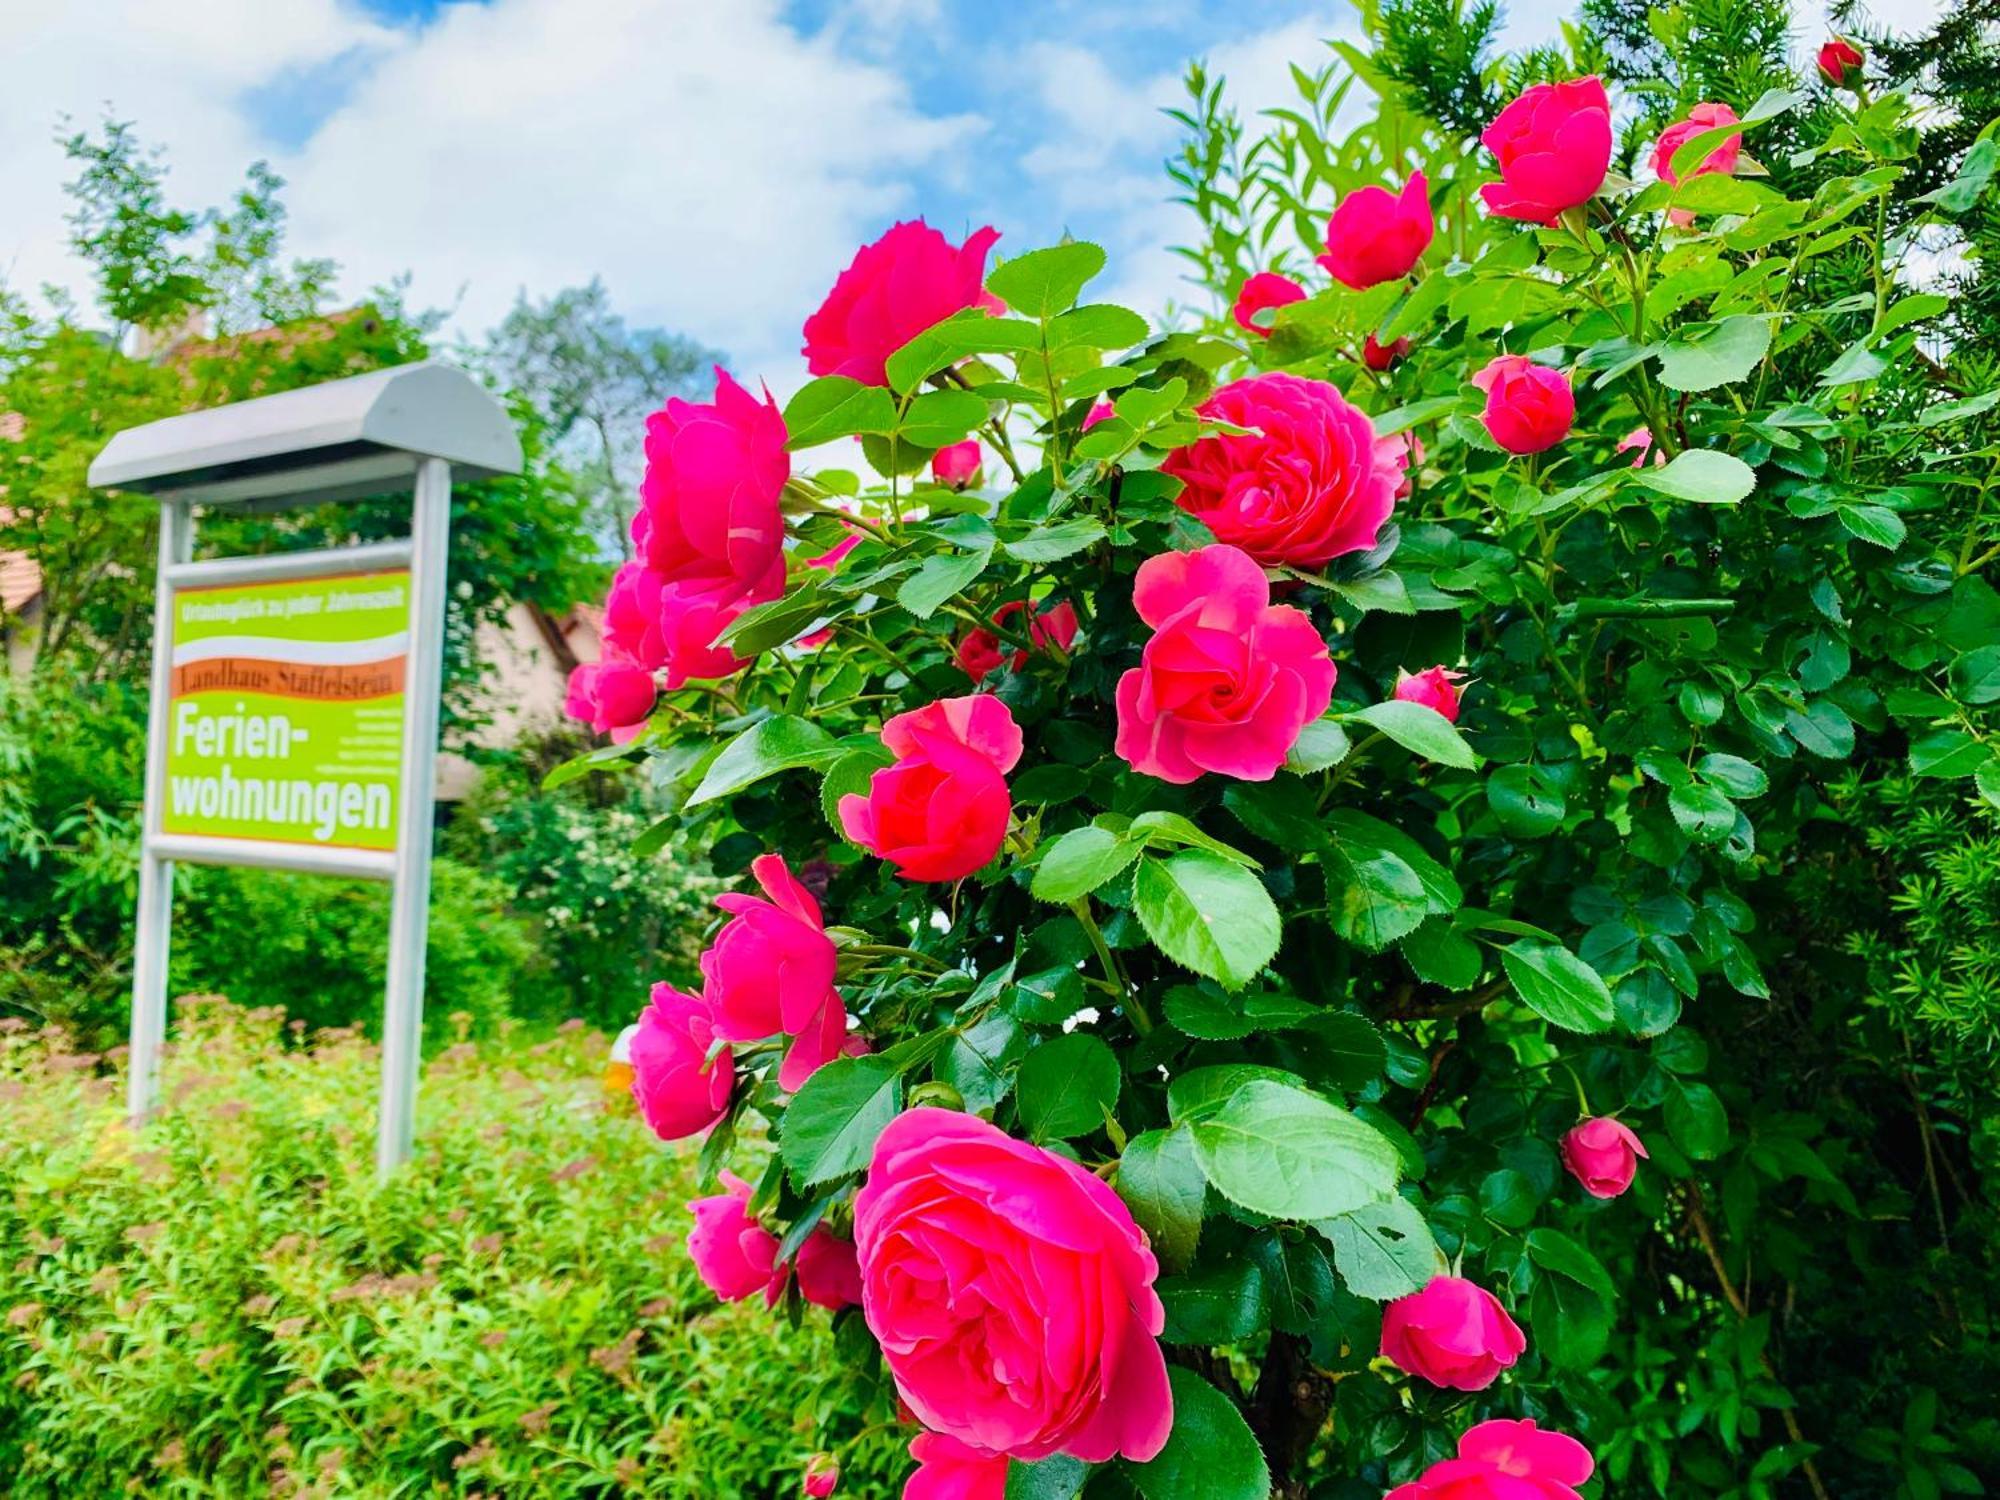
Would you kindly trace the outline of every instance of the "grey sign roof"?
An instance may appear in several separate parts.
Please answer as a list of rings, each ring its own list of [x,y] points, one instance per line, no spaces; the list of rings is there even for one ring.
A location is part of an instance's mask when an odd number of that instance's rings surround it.
[[[411,488],[418,459],[434,456],[451,462],[455,481],[521,472],[519,439],[501,403],[466,372],[444,363],[426,360],[177,416],[118,432],[95,458],[87,474],[91,486],[174,496],[208,504],[258,508],[390,493]]]

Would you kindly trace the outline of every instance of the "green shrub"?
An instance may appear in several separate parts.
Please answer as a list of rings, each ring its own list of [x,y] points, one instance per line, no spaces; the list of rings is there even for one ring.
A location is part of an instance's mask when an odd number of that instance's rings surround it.
[[[0,1310],[0,1469],[9,1495],[415,1495],[776,1497],[796,1494],[800,1464],[827,1436],[856,1437],[859,1422],[831,1375],[834,1339],[817,1311],[789,1329],[762,1310],[719,1307],[680,1253],[691,1161],[663,1151],[597,1083],[606,1043],[578,1027],[538,1044],[462,1042],[444,1049],[425,1075],[416,1162],[383,1187],[371,1165],[376,1049],[354,1029],[320,1033],[308,1047],[277,1046],[283,1013],[185,999],[164,1085],[171,1108],[135,1138],[119,1120],[123,1078],[99,1060],[70,1053],[60,1032],[0,1024],[0,1267],[12,1267]],[[884,1494],[899,1457],[875,1434],[843,1453],[853,1495]]]

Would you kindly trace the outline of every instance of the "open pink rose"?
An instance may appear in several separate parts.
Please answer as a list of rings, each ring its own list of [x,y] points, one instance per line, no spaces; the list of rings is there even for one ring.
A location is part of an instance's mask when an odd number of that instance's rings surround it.
[[[1460,709],[1461,690],[1458,684],[1464,675],[1439,665],[1413,675],[1400,669],[1393,695],[1396,700],[1417,703],[1433,709],[1450,722],[1456,722]]]
[[[1305,300],[1307,296],[1305,289],[1293,280],[1276,272],[1259,272],[1248,277],[1240,290],[1232,310],[1234,321],[1244,330],[1262,337],[1270,337],[1271,326],[1254,321],[1258,314]]]
[[[741,1301],[762,1291],[768,1304],[774,1306],[783,1293],[786,1272],[775,1264],[780,1242],[749,1213],[751,1187],[732,1173],[721,1174],[726,1190],[723,1194],[693,1200],[689,1205],[696,1219],[686,1244],[698,1274],[712,1293],[723,1301]]]
[[[1061,1453],[1095,1464],[1119,1456],[1141,1463],[1159,1454],[1173,1425],[1172,1399],[1159,1344],[1165,1311],[1154,1289],[1158,1265],[1127,1207],[1107,1185],[1075,1162],[1022,1141],[971,1115],[925,1106],[896,1117],[879,1138],[854,1209],[865,1315],[903,1398],[921,1422],[983,1452],[1033,1460]]]
[[[1560,1154],[1564,1165],[1590,1195],[1603,1199],[1616,1198],[1629,1188],[1636,1174],[1638,1161],[1650,1155],[1637,1135],[1626,1124],[1609,1117],[1595,1117],[1580,1122],[1562,1138]]]
[[[673,398],[646,419],[645,468],[632,535],[646,564],[670,581],[696,576],[712,587],[732,580],[744,590],[764,580],[782,553],[785,535],[779,500],[790,473],[786,425],[769,393],[761,403],[720,368],[711,404]]]
[[[919,1466],[906,1483],[902,1500],[1005,1500],[1009,1460],[1003,1455],[984,1453],[943,1432],[925,1432],[912,1441],[909,1451]]]
[[[779,1068],[779,1083],[786,1090],[795,1093],[818,1067],[840,1053],[847,1038],[845,1008],[833,984],[837,957],[817,902],[792,874],[781,855],[765,854],[752,861],[751,871],[766,898],[731,892],[718,896],[716,904],[731,915],[700,960],[705,995],[712,1009],[716,1034],[733,1042],[754,1042],[782,1033],[794,1039]]]
[[[1107,399],[1101,399],[1093,404],[1081,424],[1081,431],[1087,431],[1097,424],[1116,415],[1114,403]]]
[[[1575,399],[1569,380],[1562,372],[1536,363],[1523,356],[1507,355],[1498,357],[1472,376],[1473,383],[1488,394],[1482,420],[1489,434],[1502,449],[1520,456],[1551,448],[1567,436],[1575,416]]]
[[[1819,73],[1828,84],[1836,88],[1851,87],[1860,83],[1865,63],[1865,53],[1853,41],[1837,36],[1822,45],[1817,54],[1816,62]]]
[[[708,1054],[715,1037],[711,1012],[706,1000],[661,983],[652,987],[650,1000],[629,1043],[628,1061],[633,1073],[632,1093],[647,1124],[661,1139],[671,1141],[692,1136],[714,1124],[727,1110],[733,1087],[733,1058],[725,1046],[711,1062]]]
[[[1406,355],[1411,347],[1411,340],[1407,337],[1399,337],[1386,347],[1379,343],[1372,331],[1364,339],[1362,362],[1370,371],[1385,372]]]
[[[1005,777],[1021,757],[1023,735],[1005,704],[989,694],[944,699],[888,720],[880,736],[897,760],[873,774],[868,793],[843,795],[838,806],[842,828],[851,841],[891,862],[904,878],[916,881],[953,881],[981,869],[1000,851],[1013,806]]]
[[[1736,123],[1739,118],[1728,105],[1717,103],[1699,103],[1692,108],[1688,118],[1669,126],[1659,138],[1652,156],[1652,167],[1660,180],[1673,186],[1682,180],[1672,167],[1673,156],[1686,142],[1711,129]],[[1735,172],[1742,145],[1742,135],[1737,133],[1727,137],[1697,164],[1688,175],[1731,175]],[[1671,209],[1668,218],[1677,226],[1685,227],[1694,221],[1694,213],[1684,209]]]
[[[1554,226],[1563,212],[1589,200],[1604,183],[1614,145],[1608,97],[1600,78],[1594,77],[1532,86],[1505,107],[1480,138],[1497,160],[1502,182],[1481,185],[1481,195],[1492,214]]]
[[[1419,1292],[1391,1302],[1385,1310],[1380,1353],[1404,1371],[1442,1387],[1466,1391],[1484,1390],[1517,1360],[1526,1347],[1525,1335],[1492,1293],[1459,1277],[1437,1276]]]
[[[746,587],[732,579],[695,575],[675,581],[639,561],[626,562],[616,573],[605,606],[604,635],[607,655],[617,655],[640,667],[664,670],[667,690],[676,690],[690,680],[723,678],[743,668],[748,660],[713,644],[715,637],[747,608],[782,596],[785,564],[780,554],[765,575]]]
[[[588,723],[595,732],[610,734],[614,740],[629,740],[642,729],[657,698],[656,688],[651,672],[614,654],[597,662],[583,663],[573,669],[567,683],[564,711],[568,717]]]
[[[981,471],[981,452],[977,438],[969,438],[939,449],[934,456],[931,465],[933,478],[941,485],[961,491],[978,482]]]
[[[1250,780],[1268,780],[1278,771],[1303,728],[1326,712],[1337,675],[1325,643],[1304,611],[1269,602],[1270,583],[1250,555],[1218,543],[1189,553],[1158,554],[1139,566],[1134,584],[1133,607],[1155,633],[1143,648],[1141,664],[1123,674],[1118,684],[1116,753],[1141,773],[1186,784],[1209,772]]]
[[[954,661],[977,685],[1004,663],[1010,663],[1013,671],[1019,671],[1028,663],[1030,651],[1016,648],[1010,655],[999,636],[989,629],[974,627],[958,642]],[[1073,644],[1080,626],[1074,608],[1067,600],[1054,602],[1036,614],[1027,628],[1031,643],[1038,648],[1055,647],[1066,652]],[[992,616],[996,625],[1005,626],[1028,609],[1025,601],[1015,600],[1001,606]]]
[[[1373,547],[1393,508],[1395,487],[1375,464],[1376,441],[1371,420],[1329,383],[1281,372],[1243,378],[1222,386],[1197,408],[1200,414],[1249,431],[1203,437],[1169,454],[1161,467],[1184,483],[1177,504],[1207,524],[1218,540],[1239,548],[1261,563],[1317,568],[1336,557]]]
[[[817,1453],[809,1459],[802,1476],[802,1492],[810,1500],[825,1500],[836,1493],[842,1471],[837,1460],[831,1454]]]
[[[842,375],[868,385],[886,385],[885,360],[920,332],[974,305],[998,311],[1000,304],[983,291],[987,257],[1000,232],[989,226],[975,232],[956,248],[942,234],[919,219],[895,224],[876,241],[860,249],[847,269],[841,273],[823,304],[805,323],[803,353],[813,376]]]
[[[832,1312],[861,1302],[861,1285],[856,1250],[852,1241],[839,1238],[822,1226],[814,1229],[799,1248],[795,1258],[795,1267],[801,1294],[805,1300]]]
[[[1326,233],[1326,251],[1316,262],[1336,280],[1357,291],[1407,276],[1433,239],[1435,227],[1425,175],[1420,171],[1413,174],[1399,195],[1377,185],[1363,186],[1340,200],[1333,210]]]
[[[1497,1419],[1477,1424],[1460,1438],[1457,1458],[1434,1463],[1419,1479],[1392,1490],[1384,1500],[1580,1500],[1576,1487],[1590,1480],[1595,1464],[1585,1445],[1564,1434],[1540,1430],[1534,1421]]]

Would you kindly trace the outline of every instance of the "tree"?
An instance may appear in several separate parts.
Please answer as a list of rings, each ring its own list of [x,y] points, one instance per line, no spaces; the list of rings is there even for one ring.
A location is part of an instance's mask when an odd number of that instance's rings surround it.
[[[673,396],[695,394],[708,367],[725,357],[683,336],[655,328],[632,328],[612,309],[602,280],[594,277],[585,286],[564,288],[537,303],[524,292],[476,356],[504,386],[523,394],[547,430],[551,455],[568,466],[590,500],[592,529],[616,555],[630,556],[629,524],[635,509],[643,417]]]

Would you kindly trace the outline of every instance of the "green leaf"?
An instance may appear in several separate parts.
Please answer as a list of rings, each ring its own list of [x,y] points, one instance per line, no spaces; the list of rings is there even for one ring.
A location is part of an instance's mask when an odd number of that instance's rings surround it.
[[[1261,1032],[1295,1029],[1331,1013],[1287,995],[1254,992],[1239,996],[1226,996],[1200,986],[1178,985],[1166,992],[1163,1011],[1172,1024],[1191,1037],[1208,1040],[1235,1040]]]
[[[1009,1459],[1002,1500],[1075,1500],[1089,1477],[1091,1466],[1082,1460],[1059,1454],[1037,1461]]]
[[[1691,784],[1672,788],[1669,793],[1669,807],[1678,826],[1694,843],[1705,847],[1726,843],[1735,827],[1737,812],[1733,804],[1722,791],[1707,785]]]
[[[1348,942],[1375,952],[1416,929],[1432,911],[1423,883],[1413,868],[1398,855],[1378,847],[1345,842],[1323,849],[1320,859],[1325,875],[1328,918],[1336,933]]]
[[[1002,544],[1006,553],[1020,561],[1039,564],[1062,560],[1088,548],[1104,538],[1107,533],[1102,523],[1092,516],[1037,527],[1019,540]]]
[[[1886,506],[1869,502],[1839,505],[1835,513],[1844,529],[1857,539],[1890,551],[1900,546],[1907,534],[1907,527],[1901,516]]]
[[[1312,1058],[1315,1076],[1322,1087],[1358,1090],[1373,1082],[1385,1069],[1388,1057],[1386,1043],[1370,1019],[1354,1011],[1321,1011],[1303,1028],[1314,1047]]]
[[[987,290],[1007,304],[1009,311],[1028,318],[1051,319],[1074,304],[1084,284],[1101,271],[1107,260],[1102,247],[1086,242],[1071,242],[1019,255],[996,266],[987,278]]]
[[[1529,1258],[1538,1268],[1576,1282],[1589,1288],[1607,1301],[1616,1301],[1616,1287],[1598,1259],[1572,1238],[1554,1229],[1539,1228],[1528,1232],[1524,1244]]]
[[[1148,937],[1168,958],[1231,989],[1241,989],[1278,953],[1282,919],[1257,875],[1209,851],[1191,848],[1164,860],[1149,857],[1139,865],[1134,884],[1134,908]]]
[[[1695,393],[1744,380],[1757,369],[1771,346],[1772,326],[1762,316],[1738,315],[1723,319],[1719,324],[1686,332],[1661,347],[1659,380],[1671,390]]]
[[[1979,647],[1960,656],[1951,663],[1950,678],[1953,694],[1963,703],[1970,705],[1983,705],[2000,700],[2000,644]]]
[[[1259,1444],[1235,1404],[1196,1374],[1176,1365],[1167,1368],[1173,1404],[1173,1429],[1163,1450],[1143,1465],[1120,1461],[1123,1471],[1145,1500],[1268,1500],[1273,1482]]]
[[[1217,1113],[1241,1087],[1253,1081],[1265,1081],[1301,1087],[1304,1081],[1295,1074],[1281,1069],[1252,1064],[1222,1064],[1195,1068],[1174,1078],[1168,1086],[1168,1108],[1170,1120],[1177,1125],[1189,1124]]]
[[[2000,138],[1989,135],[1977,140],[1962,160],[1957,175],[1950,183],[1918,198],[1916,202],[1933,202],[1947,214],[1964,214],[1972,208],[1991,180],[2000,161]]]
[[[1349,720],[1366,723],[1406,749],[1424,758],[1452,767],[1470,770],[1476,766],[1478,758],[1452,723],[1434,709],[1422,704],[1393,699],[1370,705],[1344,717]]]
[[[953,1037],[936,1064],[936,1077],[958,1091],[968,1111],[987,1112],[999,1104],[1013,1089],[1013,1070],[1030,1045],[1030,1036],[1010,1014],[998,1010]]]
[[[1350,808],[1334,808],[1324,819],[1325,832],[1334,842],[1353,852],[1363,849],[1387,851],[1408,866],[1418,878],[1431,914],[1449,914],[1460,906],[1464,896],[1454,876],[1415,839],[1393,825]]]
[[[1534,1345],[1551,1364],[1564,1370],[1585,1370],[1597,1364],[1608,1346],[1613,1321],[1611,1303],[1583,1284],[1562,1276],[1538,1277],[1528,1307]]]
[[[892,764],[893,756],[878,742],[848,751],[829,765],[822,781],[820,798],[822,811],[830,827],[845,838],[838,810],[840,799],[847,795],[867,795],[875,771]]]
[[[1486,793],[1488,804],[1503,831],[1516,838],[1540,838],[1560,828],[1566,815],[1566,801],[1560,788],[1542,767],[1529,764],[1515,764],[1498,768],[1487,778]]]
[[[944,603],[971,585],[984,570],[990,559],[990,551],[982,549],[970,552],[955,552],[929,557],[916,572],[903,581],[897,592],[897,602],[919,619],[927,619]]]
[[[1483,972],[1484,958],[1480,946],[1455,930],[1448,921],[1433,917],[1401,939],[1401,950],[1418,978],[1454,991],[1470,990]]]
[[[1943,779],[1953,779],[1972,775],[1994,755],[1992,749],[1965,731],[1944,727],[1930,732],[1913,741],[1908,752],[1912,774]]]
[[[914,398],[895,430],[900,440],[926,448],[939,448],[959,441],[987,419],[987,402],[974,392],[956,389],[926,391]]]
[[[1769,789],[1769,779],[1765,772],[1752,762],[1731,754],[1718,752],[1705,755],[1695,767],[1700,775],[1718,784],[1733,797],[1748,798],[1760,796]]]
[[[724,747],[684,806],[692,808],[727,796],[767,777],[789,769],[823,764],[838,757],[842,749],[828,732],[806,719],[780,714],[749,727]]]
[[[1434,1276],[1445,1272],[1445,1260],[1421,1214],[1407,1199],[1397,1196],[1318,1223],[1314,1226],[1332,1245],[1336,1268],[1347,1289],[1357,1296],[1376,1301],[1388,1301],[1420,1291]]]
[[[900,1074],[896,1065],[879,1056],[839,1057],[815,1070],[782,1114],[780,1154],[795,1182],[806,1189],[857,1172],[866,1166],[878,1137],[900,1110]]]
[[[1116,1107],[1121,1081],[1117,1058],[1099,1037],[1080,1031],[1054,1036],[1032,1049],[1019,1065],[1015,1090],[1016,1108],[1032,1139],[1038,1142],[1082,1136],[1102,1127],[1107,1113]]]
[[[909,391],[933,374],[972,354],[990,352],[1015,353],[1040,347],[1041,331],[1037,323],[989,315],[984,310],[972,309],[956,315],[916,335],[886,360],[885,371],[892,386],[899,392]]]
[[[1308,1221],[1338,1216],[1393,1196],[1401,1163],[1395,1148],[1381,1133],[1316,1094],[1280,1083],[1258,1080],[1242,1085],[1218,1111],[1190,1124],[1196,1150],[1209,1183],[1234,1203],[1274,1218]]]
[[[886,434],[895,427],[896,404],[887,389],[863,384],[845,376],[827,376],[809,382],[794,395],[784,411],[788,447],[795,450],[862,433]]]
[[[1709,449],[1688,449],[1664,466],[1643,468],[1634,472],[1635,483],[1673,498],[1695,503],[1729,505],[1737,504],[1751,493],[1755,485],[1755,473],[1747,463],[1732,455]]]
[[[1351,747],[1350,738],[1337,719],[1323,718],[1305,726],[1285,758],[1285,769],[1293,774],[1310,775],[1329,769],[1343,759]]]
[[[1686,1155],[1696,1160],[1714,1160],[1727,1148],[1730,1133],[1727,1114],[1719,1098],[1707,1084],[1676,1078],[1669,1083],[1663,1113],[1669,1135]]]
[[[1234,1342],[1252,1336],[1265,1326],[1268,1315],[1265,1280],[1258,1266],[1247,1259],[1234,1259],[1226,1263],[1178,1276],[1169,1276],[1158,1282],[1158,1291],[1165,1308],[1166,1324],[1161,1337],[1168,1343],[1210,1345]]]
[[[1151,331],[1146,319],[1137,313],[1116,304],[1097,303],[1077,307],[1055,318],[1050,329],[1051,348],[1059,348],[1080,345],[1098,349],[1123,349],[1145,340]]]
[[[1030,890],[1037,899],[1065,905],[1077,900],[1119,875],[1142,851],[1138,843],[1093,825],[1067,832],[1052,845],[1037,866]]]
[[[1578,1033],[1597,1033],[1611,1028],[1615,1015],[1612,997],[1603,977],[1559,944],[1522,940],[1501,951],[1502,964],[1517,993],[1530,1008],[1555,1025]]]
[[[1140,1227],[1146,1232],[1164,1268],[1174,1272],[1184,1268],[1193,1260],[1202,1227],[1207,1186],[1190,1134],[1185,1128],[1148,1131],[1129,1140],[1121,1156],[1116,1186]]]

